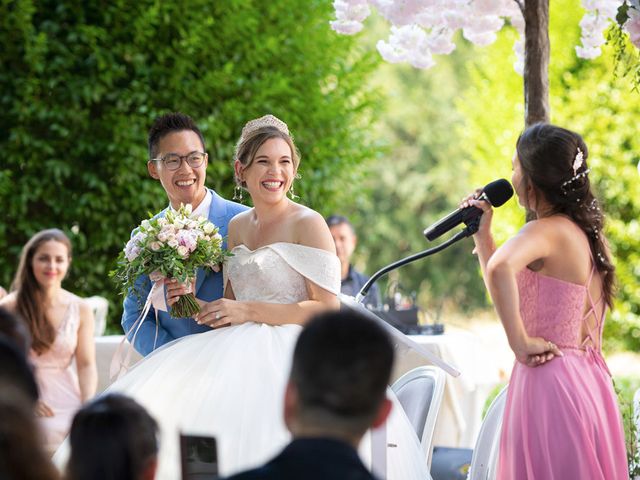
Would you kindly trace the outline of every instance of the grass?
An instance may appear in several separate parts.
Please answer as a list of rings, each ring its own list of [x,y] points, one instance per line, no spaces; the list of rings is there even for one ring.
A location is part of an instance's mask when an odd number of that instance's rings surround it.
[[[614,379],[614,387],[618,396],[618,401],[623,419],[627,449],[627,455],[630,479],[640,475],[640,461],[639,440],[637,426],[640,422],[639,418],[634,419],[633,402],[633,397],[635,393],[640,387],[640,377],[618,377]]]

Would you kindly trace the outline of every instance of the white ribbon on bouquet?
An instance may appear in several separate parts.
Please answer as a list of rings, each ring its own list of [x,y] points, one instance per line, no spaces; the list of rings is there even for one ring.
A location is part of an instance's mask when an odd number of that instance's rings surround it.
[[[155,319],[156,327],[153,348],[155,351],[159,328],[158,310],[168,312],[164,291],[164,277],[156,271],[149,276],[153,284],[148,294],[141,312],[129,330],[125,334],[124,338],[117,348],[112,358],[110,366],[110,379],[112,382],[118,379],[128,371],[130,366],[131,356],[136,337],[152,305],[155,312]],[[125,345],[132,332],[134,333],[128,346]]]

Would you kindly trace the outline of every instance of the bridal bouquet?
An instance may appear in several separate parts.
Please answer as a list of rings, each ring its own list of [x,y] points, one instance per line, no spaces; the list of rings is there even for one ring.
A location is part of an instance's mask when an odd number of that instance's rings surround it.
[[[153,290],[161,283],[156,283],[163,278],[173,278],[183,283],[191,282],[195,278],[197,268],[203,268],[218,272],[218,266],[230,253],[222,248],[222,238],[215,225],[202,216],[196,219],[190,217],[192,210],[191,205],[182,205],[178,211],[168,211],[165,216],[142,221],[134,236],[129,240],[118,258],[116,269],[110,274],[120,282],[122,294],[126,295],[130,290],[137,294],[135,283],[140,275],[147,274],[155,283]],[[192,292],[182,296],[170,309],[171,316],[175,318],[190,317],[201,310]],[[150,292],[147,304],[154,293]]]

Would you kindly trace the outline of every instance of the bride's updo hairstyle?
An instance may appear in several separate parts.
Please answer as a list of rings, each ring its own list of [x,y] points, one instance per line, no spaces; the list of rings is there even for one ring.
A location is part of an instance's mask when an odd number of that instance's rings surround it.
[[[16,292],[17,312],[27,324],[31,335],[32,343],[31,348],[39,354],[47,350],[54,342],[57,332],[47,318],[44,307],[44,301],[42,289],[35,276],[33,269],[33,259],[40,246],[46,242],[53,240],[66,246],[69,260],[72,255],[72,246],[68,237],[60,229],[48,229],[36,233],[24,246],[21,255],[17,272],[10,289]]]
[[[593,192],[588,174],[590,170],[587,165],[588,151],[586,144],[580,135],[569,130],[549,124],[539,123],[529,127],[519,137],[516,148],[523,175],[524,186],[534,185],[536,194],[542,194],[551,207],[551,214],[562,214],[568,216],[586,233],[597,270],[603,275],[604,298],[608,306],[612,307],[615,278],[614,269],[603,232],[603,216],[598,201]]]
[[[288,144],[291,150],[294,169],[296,173],[300,162],[300,154],[294,143],[287,126],[283,121],[272,115],[267,115],[250,121],[244,127],[240,138],[236,146],[234,160],[238,160],[245,169],[251,165],[259,148],[268,140],[274,138],[281,138]],[[246,182],[242,181],[235,174],[234,177],[237,187],[246,188]]]

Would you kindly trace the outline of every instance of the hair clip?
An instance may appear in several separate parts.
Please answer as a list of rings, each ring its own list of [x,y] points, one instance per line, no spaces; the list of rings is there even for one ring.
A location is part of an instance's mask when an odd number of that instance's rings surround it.
[[[573,170],[573,175],[576,176],[577,172],[578,169],[584,164],[584,160],[583,153],[579,147],[572,166]]]

